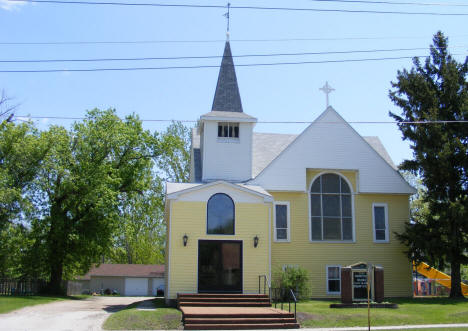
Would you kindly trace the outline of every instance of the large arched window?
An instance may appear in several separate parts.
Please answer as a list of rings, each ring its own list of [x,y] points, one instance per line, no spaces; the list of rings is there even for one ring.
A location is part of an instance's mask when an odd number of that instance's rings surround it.
[[[313,181],[310,192],[311,210],[311,237],[312,241],[320,241],[324,240],[339,241],[353,241],[352,203],[350,187],[344,179],[336,174],[323,174]]]
[[[207,204],[207,234],[234,234],[235,216],[234,203],[232,199],[227,195],[223,193],[217,193],[210,197]]]

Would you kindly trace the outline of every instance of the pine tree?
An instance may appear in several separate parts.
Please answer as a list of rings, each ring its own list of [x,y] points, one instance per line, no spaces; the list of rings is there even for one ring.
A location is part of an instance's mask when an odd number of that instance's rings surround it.
[[[401,115],[389,113],[397,121],[404,140],[410,141],[414,159],[403,161],[401,168],[419,176],[427,190],[424,199],[427,204],[428,211],[423,218],[414,218],[412,222],[407,224],[405,232],[398,235],[399,239],[409,247],[407,253],[409,258],[417,262],[424,261],[438,268],[450,267],[452,282],[450,294],[452,298],[462,297],[460,266],[468,263],[468,125],[468,118],[468,84],[466,79],[468,71],[468,56],[463,64],[458,62],[448,53],[448,40],[440,31],[433,37],[433,44],[430,48],[430,55],[422,65],[418,57],[413,59],[413,69],[398,71],[396,82],[392,82],[392,89],[389,94],[390,98],[402,111]],[[422,124],[404,122],[427,122]]]

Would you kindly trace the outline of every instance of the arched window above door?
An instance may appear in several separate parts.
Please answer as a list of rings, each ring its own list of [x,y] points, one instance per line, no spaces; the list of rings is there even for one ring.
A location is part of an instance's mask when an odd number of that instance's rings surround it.
[[[235,232],[235,208],[233,200],[226,194],[222,193],[216,193],[208,199],[207,208],[207,234],[220,234],[233,235]]]

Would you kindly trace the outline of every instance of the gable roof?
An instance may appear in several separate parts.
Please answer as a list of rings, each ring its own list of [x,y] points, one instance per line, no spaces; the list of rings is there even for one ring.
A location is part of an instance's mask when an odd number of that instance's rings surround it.
[[[416,191],[406,182],[397,170],[385,159],[390,157],[386,157],[379,153],[383,151],[383,146],[373,147],[348,124],[332,107],[329,107],[311,124],[265,168],[249,183],[259,185],[269,190],[302,191],[306,190],[306,169],[359,170],[358,191],[368,193],[385,193],[412,194]],[[369,139],[375,143],[377,139]]]
[[[215,181],[208,183],[178,183],[166,182],[166,199],[177,199],[179,195],[219,185],[225,185],[232,188],[258,196],[262,198],[267,202],[273,201],[272,196],[263,188],[259,186],[255,185],[249,185],[236,183],[232,183],[224,181]]]
[[[252,161],[252,177],[254,178],[264,169],[290,144],[299,136],[295,134],[263,133],[253,132]],[[201,182],[202,178],[202,168],[200,152],[200,137],[195,127],[192,131],[192,146],[194,154],[194,158],[193,162],[195,182]],[[363,137],[366,142],[394,169],[397,170],[397,169],[379,138],[375,136],[371,136],[367,137]]]
[[[126,277],[164,277],[165,269],[165,265],[161,265],[129,264],[101,264],[98,266],[93,266],[88,273],[83,276],[76,278],[82,280],[89,280],[93,276],[103,276]]]
[[[262,133],[253,133],[252,160],[252,177],[254,178],[265,168],[292,142],[296,139],[297,135],[291,134]]]
[[[214,98],[212,107],[212,111],[235,112],[243,112],[241,100],[236,75],[229,40],[226,40],[225,47],[218,77],[218,80]]]

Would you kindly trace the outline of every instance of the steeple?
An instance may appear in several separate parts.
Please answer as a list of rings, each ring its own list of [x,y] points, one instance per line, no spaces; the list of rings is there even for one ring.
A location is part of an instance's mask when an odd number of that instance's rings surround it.
[[[213,102],[212,111],[243,112],[241,100],[234,65],[229,40],[229,34],[225,46],[223,56],[219,73],[217,85]]]

